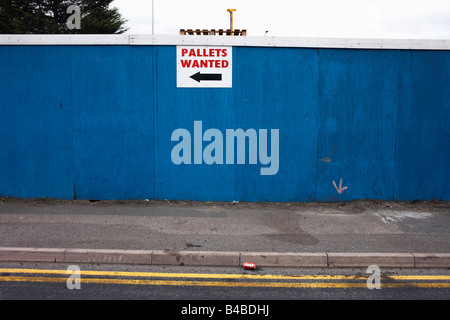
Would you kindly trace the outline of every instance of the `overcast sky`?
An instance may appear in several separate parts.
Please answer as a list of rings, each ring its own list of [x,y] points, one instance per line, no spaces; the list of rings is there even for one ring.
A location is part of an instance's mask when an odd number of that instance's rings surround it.
[[[450,0],[444,0],[290,0],[279,0],[275,1],[261,0],[220,1],[216,0],[154,0],[155,34],[166,35],[178,35],[180,29],[226,29],[230,27],[230,16],[226,9],[236,9],[234,16],[234,29],[246,29],[249,36],[264,36],[267,30],[267,36],[367,38],[436,39],[450,39]],[[117,7],[124,18],[128,20],[128,34],[152,34],[152,0],[113,0],[112,6]]]

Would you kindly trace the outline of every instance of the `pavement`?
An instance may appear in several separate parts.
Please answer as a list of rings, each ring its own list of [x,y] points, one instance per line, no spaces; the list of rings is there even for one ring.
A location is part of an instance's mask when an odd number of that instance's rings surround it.
[[[33,199],[18,199],[5,197],[0,199],[0,261],[70,263],[169,265],[204,266],[242,266],[244,262],[253,262],[258,267],[311,267],[320,268],[367,267],[374,264],[380,267],[417,268],[450,268],[450,203],[439,201],[424,202],[420,201],[394,202],[373,200],[332,203],[254,203],[232,202],[154,201],[108,201]]]

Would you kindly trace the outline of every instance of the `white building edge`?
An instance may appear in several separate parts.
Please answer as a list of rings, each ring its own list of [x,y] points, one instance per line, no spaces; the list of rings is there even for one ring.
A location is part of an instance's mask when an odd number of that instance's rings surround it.
[[[4,34],[0,36],[0,45],[181,45],[185,46],[189,45],[202,46],[237,46],[260,47],[280,47],[303,48],[333,48],[356,49],[392,49],[415,50],[450,50],[450,40],[426,39],[408,39],[334,38],[293,37],[249,36],[216,36],[180,35],[134,35],[130,34],[112,35],[23,35]]]

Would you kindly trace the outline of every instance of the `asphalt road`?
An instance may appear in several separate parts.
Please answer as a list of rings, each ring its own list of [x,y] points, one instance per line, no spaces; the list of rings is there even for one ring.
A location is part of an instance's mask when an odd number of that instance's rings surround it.
[[[291,252],[449,252],[450,211],[447,203],[424,203],[355,202],[344,204],[296,204],[268,205],[255,204],[143,203],[118,203],[38,201],[19,201],[8,199],[0,201],[0,237],[5,247],[176,250]],[[160,314],[182,318],[184,310],[197,318],[192,312],[205,312],[202,317],[209,317],[206,307],[215,308],[214,318],[235,316],[245,310],[249,313],[255,305],[273,318],[296,315],[300,318],[343,314],[347,316],[365,316],[375,313],[385,316],[414,314],[423,307],[417,304],[418,300],[447,302],[450,298],[450,269],[430,268],[380,269],[380,289],[370,289],[366,286],[369,275],[366,269],[338,268],[313,269],[287,268],[259,268],[254,271],[236,267],[207,267],[136,265],[80,265],[80,288],[68,289],[68,264],[19,263],[1,262],[0,267],[0,298],[3,310],[25,311],[23,301],[37,301],[30,310],[34,312],[51,312],[42,301],[103,300],[141,301],[145,318],[160,318]],[[136,311],[136,303],[132,308],[114,303],[106,308],[68,309],[71,314],[82,313],[105,316],[119,312]],[[395,301],[394,308],[370,304],[362,311],[353,307],[324,307],[317,302],[331,303],[344,301],[352,302]],[[435,313],[442,311],[435,304],[427,311]],[[398,304],[398,300],[413,301],[411,305]],[[265,313],[255,315],[267,318]]]
[[[263,268],[254,271],[241,268],[209,267],[172,267],[108,265],[81,265],[79,278],[73,273],[67,273],[68,265],[58,264],[14,263],[1,263],[0,268],[0,299],[5,300],[152,300],[175,301],[180,313],[183,306],[197,306],[214,301],[215,305],[221,305],[228,301],[237,304],[269,305],[280,306],[279,301],[324,300],[450,300],[450,269],[380,269],[380,288],[369,289],[368,284],[374,287],[377,283],[374,274],[366,269],[321,269]],[[168,303],[153,304],[154,308],[166,308]]]

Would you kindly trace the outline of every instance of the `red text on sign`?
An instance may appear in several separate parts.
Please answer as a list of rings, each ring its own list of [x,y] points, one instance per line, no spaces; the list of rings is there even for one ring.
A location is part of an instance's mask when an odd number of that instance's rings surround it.
[[[207,48],[202,49],[196,48],[198,49],[191,49],[183,48],[181,51],[182,57],[188,56],[189,57],[226,57],[227,55],[227,49],[212,49],[214,48],[206,49]]]
[[[229,66],[229,62],[226,60],[180,60],[181,64],[183,68],[226,68]]]

